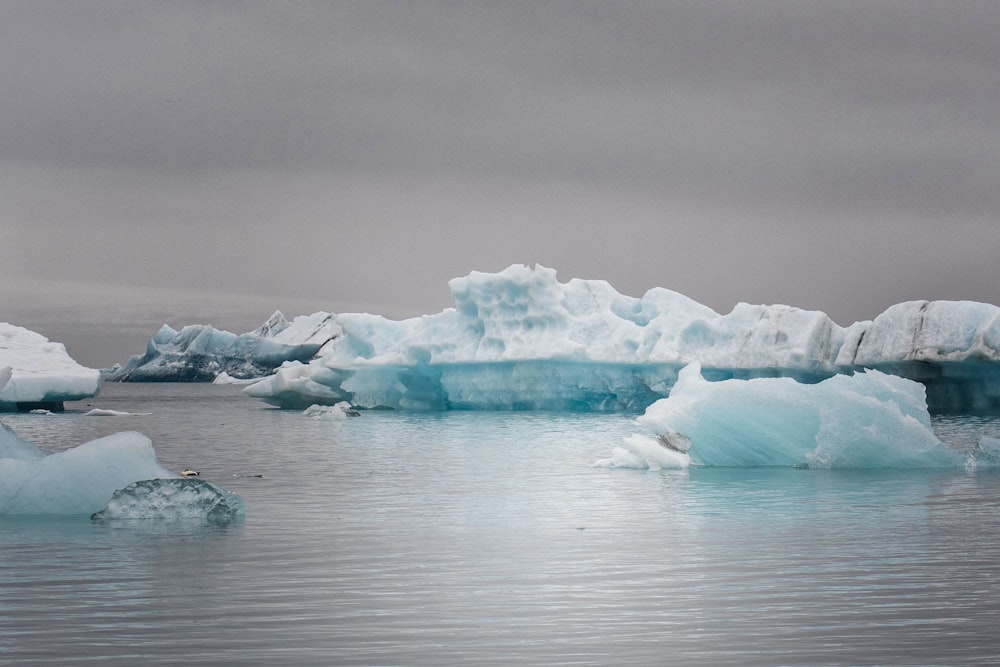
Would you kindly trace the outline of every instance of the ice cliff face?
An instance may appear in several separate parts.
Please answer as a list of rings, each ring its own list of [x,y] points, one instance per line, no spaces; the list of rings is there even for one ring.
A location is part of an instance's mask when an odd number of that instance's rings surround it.
[[[63,402],[83,399],[97,395],[99,386],[99,371],[81,366],[69,356],[63,344],[51,342],[40,334],[18,326],[0,322],[0,411],[10,411],[33,408],[62,409]]]
[[[256,331],[238,335],[206,325],[186,325],[179,332],[164,324],[148,344],[145,354],[131,357],[125,365],[108,374],[108,380],[146,382],[153,381],[186,382],[212,381],[222,372],[233,378],[255,378],[270,374],[285,361],[305,361],[313,358],[323,345],[340,332],[330,313],[318,313],[298,317],[289,323],[280,312],[276,313]]]
[[[894,306],[874,320],[842,328],[823,313],[781,305],[763,306],[740,303],[726,316],[673,291],[655,287],[640,298],[622,295],[605,281],[576,279],[560,284],[553,269],[515,265],[495,274],[475,272],[449,282],[456,307],[434,314],[395,322],[370,314],[340,314],[333,317],[341,333],[310,363],[288,363],[273,376],[246,388],[246,393],[278,406],[302,409],[314,403],[331,405],[344,400],[358,407],[434,410],[467,409],[640,410],[670,393],[681,367],[698,361],[707,380],[790,377],[807,383],[869,367],[918,380],[925,384],[929,405],[936,410],[1000,407],[1000,361],[997,306],[967,302],[913,302]]]

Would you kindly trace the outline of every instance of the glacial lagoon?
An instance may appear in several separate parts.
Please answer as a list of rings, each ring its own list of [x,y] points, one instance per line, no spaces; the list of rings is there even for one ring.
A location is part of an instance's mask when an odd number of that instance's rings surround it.
[[[984,664],[1000,660],[1000,513],[1000,473],[988,470],[824,470],[781,468],[612,469],[593,466],[636,430],[635,415],[516,412],[409,413],[371,410],[347,419],[311,419],[299,412],[267,408],[231,385],[105,383],[97,397],[69,404],[59,415],[4,414],[2,420],[29,441],[58,450],[126,429],[150,436],[161,464],[173,471],[189,467],[246,499],[246,517],[225,525],[186,521],[92,521],[87,517],[0,518],[0,664],[403,665],[575,665]],[[1000,437],[1000,416],[935,416],[937,435],[961,451],[970,449],[982,435]],[[134,416],[87,416],[94,407]]]

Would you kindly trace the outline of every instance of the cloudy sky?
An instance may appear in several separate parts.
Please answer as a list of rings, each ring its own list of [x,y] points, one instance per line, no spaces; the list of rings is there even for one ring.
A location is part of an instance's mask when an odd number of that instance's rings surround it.
[[[160,323],[209,322],[241,333],[281,308],[288,316],[316,310],[362,310],[399,318],[449,307],[448,278],[523,263],[555,267],[561,278],[601,278],[634,297],[654,286],[670,287],[725,313],[737,302],[783,303],[825,311],[841,324],[869,318],[899,300],[941,298],[1000,302],[1000,4],[994,2],[728,1],[584,2],[63,2],[0,0],[0,295],[4,319],[45,332],[86,365],[108,365],[140,351]]]

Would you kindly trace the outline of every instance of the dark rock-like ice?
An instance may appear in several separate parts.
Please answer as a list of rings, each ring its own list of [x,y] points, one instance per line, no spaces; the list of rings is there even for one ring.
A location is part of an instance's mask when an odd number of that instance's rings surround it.
[[[321,312],[295,318],[291,323],[278,311],[271,318],[255,331],[238,335],[227,331],[220,331],[209,325],[188,325],[177,331],[165,323],[149,342],[145,354],[131,357],[125,365],[112,370],[106,377],[113,381],[156,382],[211,382],[220,376],[238,379],[256,378],[268,375],[284,363],[290,361],[306,361],[314,357],[323,345],[340,332],[330,313]]]

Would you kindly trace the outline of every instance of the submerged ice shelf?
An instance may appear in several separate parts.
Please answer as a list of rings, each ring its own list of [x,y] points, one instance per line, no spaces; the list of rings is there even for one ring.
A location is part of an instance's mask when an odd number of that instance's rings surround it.
[[[841,327],[823,313],[779,305],[739,304],[726,316],[668,289],[654,288],[638,299],[620,294],[606,281],[574,279],[560,284],[553,269],[515,265],[495,274],[475,272],[448,282],[456,306],[435,314],[395,322],[372,314],[346,313],[331,316],[331,339],[312,360],[287,362],[274,374],[244,389],[248,395],[281,407],[303,409],[311,405],[347,402],[356,407],[422,410],[465,409],[539,409],[593,411],[640,410],[670,394],[681,368],[692,362],[700,363],[705,377],[711,380],[787,377],[812,384],[835,375],[871,368],[922,382],[932,410],[1000,408],[1000,307],[972,302],[909,302],[893,306],[874,320]]]

